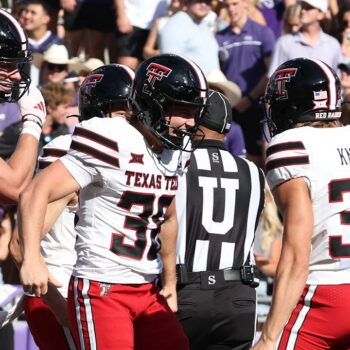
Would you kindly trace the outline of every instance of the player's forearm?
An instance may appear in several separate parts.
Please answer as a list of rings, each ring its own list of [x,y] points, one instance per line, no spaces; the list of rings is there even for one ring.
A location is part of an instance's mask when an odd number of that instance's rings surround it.
[[[34,173],[38,151],[38,142],[36,138],[29,134],[22,134],[20,137],[15,151],[7,163],[3,162],[1,166],[0,185],[1,200],[7,203],[13,203],[18,201],[19,193],[28,185],[32,178]]]
[[[18,210],[18,225],[19,239],[23,254],[23,260],[29,260],[38,258],[40,255],[40,246],[41,236],[46,210],[46,201],[40,197],[39,193],[35,196],[36,187],[31,185],[25,191],[21,193]]]
[[[21,266],[23,261],[23,257],[22,252],[20,246],[18,232],[18,227],[17,224],[12,233],[11,242],[10,240],[9,248],[12,260],[13,260],[16,265],[19,270]]]
[[[271,309],[264,327],[261,337],[263,340],[276,342],[278,338],[289,318],[302,293],[303,289],[305,285],[308,273],[308,262],[303,259],[299,260],[298,256],[290,257],[282,257],[278,266],[275,279],[274,292]]]
[[[161,233],[160,231],[161,246],[160,255],[162,259],[163,267],[162,276],[162,280],[163,286],[176,286],[176,251],[177,229],[177,222],[165,222],[162,226]]]

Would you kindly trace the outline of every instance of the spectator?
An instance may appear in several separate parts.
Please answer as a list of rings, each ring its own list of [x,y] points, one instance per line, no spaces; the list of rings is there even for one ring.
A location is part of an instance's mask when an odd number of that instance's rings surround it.
[[[265,206],[261,216],[256,234],[256,238],[254,242],[254,253],[256,264],[265,277],[274,277],[279,259],[281,248],[282,234],[283,226],[278,214],[278,210],[272,194],[267,183],[265,186]]]
[[[271,53],[275,42],[272,30],[266,26],[263,26],[252,21],[248,16],[246,0],[225,0],[225,5],[229,15],[231,23],[229,27],[217,33],[216,37],[220,47],[220,59],[221,67],[228,80],[233,81],[239,86],[242,92],[243,96],[234,107],[233,114],[233,119],[242,127],[247,151],[247,158],[262,166],[262,129],[261,122],[264,117],[259,101],[265,89],[267,78],[267,70]]]
[[[255,261],[260,273],[260,281],[259,286],[257,289],[257,330],[261,331],[263,325],[266,320],[267,315],[271,306],[273,288],[274,284],[274,278],[281,253],[282,237],[282,233],[283,229],[281,220],[278,214],[278,210],[268,185],[265,182],[265,205],[259,220],[258,227],[255,234],[254,247],[254,253]]]
[[[159,34],[159,48],[161,53],[175,53],[192,60],[197,63],[205,74],[211,69],[219,69],[218,50],[218,45],[213,35],[210,31],[207,24],[203,20],[208,14],[211,9],[210,0],[187,0],[185,3],[187,7],[187,11],[179,11],[169,19]]]
[[[185,0],[171,0],[168,10],[167,16],[157,18],[154,23],[151,29],[143,49],[143,55],[145,59],[147,59],[156,55],[160,54],[160,51],[158,47],[158,39],[159,33],[163,28],[166,23],[172,15],[184,8],[183,1]]]
[[[70,107],[74,97],[74,91],[65,88],[64,83],[59,83],[49,82],[43,86],[41,90],[46,104],[47,112],[47,117],[43,127],[41,138],[41,144],[42,146],[50,142],[51,140],[60,135],[64,135],[69,133],[69,129],[66,120],[67,115],[69,115]]]
[[[65,11],[64,20],[64,24],[68,40],[72,48],[72,52],[73,56],[79,56],[84,54],[86,59],[93,57],[105,62],[105,49],[107,49],[109,62],[116,62],[115,27],[115,9],[113,5],[113,0],[65,0],[60,2],[62,7]]]
[[[300,29],[301,21],[300,23],[301,10],[301,6],[298,2],[296,4],[288,6],[286,8],[283,15],[283,34],[296,33]]]
[[[349,125],[350,123],[350,63],[341,63],[338,67],[340,71],[340,79],[342,94],[343,99],[342,110],[341,122],[345,125]]]
[[[228,81],[222,71],[218,69],[213,69],[208,72],[206,76],[208,82],[209,88],[217,91],[223,94],[229,101],[232,109],[236,103],[240,100],[241,96],[241,91],[237,84],[231,81]],[[244,138],[242,130],[239,124],[232,121],[231,126],[229,132],[225,136],[225,144],[231,154],[237,156],[246,157],[246,151]]]
[[[115,0],[117,15],[117,62],[125,65],[135,70],[143,60],[143,49],[155,19],[166,15],[168,5],[166,0]]]
[[[108,112],[118,118],[94,118],[82,123],[80,128],[75,129],[70,150],[67,155],[45,169],[21,195],[19,214],[19,235],[23,240],[23,262],[20,273],[25,290],[39,297],[46,294],[49,277],[56,286],[38,252],[43,216],[47,203],[79,190],[79,202],[76,249],[78,258],[70,282],[68,300],[71,328],[79,348],[89,347],[92,342],[102,348],[173,349],[179,350],[188,349],[188,342],[172,311],[176,311],[176,289],[175,256],[177,225],[175,209],[172,201],[178,186],[179,177],[184,173],[188,158],[188,142],[195,137],[196,120],[200,119],[207,96],[206,78],[195,64],[175,55],[160,55],[143,62],[136,73],[132,90],[134,114],[120,115],[121,107],[118,103],[112,105]],[[82,295],[88,308],[83,316],[87,323],[93,327],[82,327],[79,309]],[[162,69],[165,74],[164,79],[150,79],[150,67]],[[160,272],[163,264],[161,292],[154,282]],[[92,76],[89,84],[95,83],[96,76]],[[29,197],[34,201],[29,209]],[[37,224],[31,225],[32,218]]]
[[[190,166],[185,178],[181,179],[176,201],[179,224],[179,231],[177,249],[178,296],[179,309],[177,315],[190,341],[191,350],[200,350],[219,347],[242,349],[250,347],[254,338],[256,313],[256,294],[254,289],[257,285],[254,273],[245,279],[244,271],[254,271],[250,254],[254,238],[254,234],[264,201],[264,173],[253,164],[241,158],[230,155],[224,144],[224,135],[229,131],[232,115],[229,101],[219,92],[209,90],[208,106],[200,122],[200,128],[204,134],[204,139],[197,140],[195,150],[191,156]],[[234,307],[239,299],[239,307]],[[234,306],[228,307],[232,302]]]
[[[42,58],[43,60],[41,64],[40,85],[42,86],[49,82],[56,83],[63,83],[65,78],[69,75],[69,66],[70,60],[68,51],[64,45],[52,45],[44,54]]]
[[[349,232],[346,216],[350,209],[348,166],[350,141],[349,137],[350,127],[342,125],[339,121],[341,104],[340,83],[336,74],[328,65],[317,59],[298,58],[282,63],[271,77],[266,90],[265,101],[267,120],[272,138],[267,150],[267,179],[283,218],[283,238],[281,254],[277,268],[271,309],[264,325],[261,337],[253,349],[339,349],[350,349],[349,331],[350,293],[349,276],[350,272],[349,261],[350,251],[345,239]],[[290,80],[280,89],[280,77],[285,71],[292,72]]]
[[[51,22],[54,17],[54,10],[48,2],[44,0],[29,0],[25,2],[24,7],[21,12],[19,17],[19,21],[28,34],[29,48],[34,54],[38,53],[42,54],[55,44],[60,45],[64,43],[63,39],[54,34],[50,29]],[[35,85],[39,86],[39,72],[40,68],[33,63],[30,68],[30,75]]]
[[[339,42],[333,37],[323,32],[320,22],[325,18],[328,8],[328,4],[327,0],[301,0],[301,27],[298,32],[284,35],[278,40],[274,49],[269,71],[270,76],[279,65],[288,60],[299,57],[307,57],[320,59],[326,63],[336,71],[337,67],[341,60],[341,50]]]
[[[256,0],[257,5],[256,5],[261,12],[265,20],[266,25],[270,27],[274,31],[275,38],[279,38],[282,33],[283,27],[283,18],[285,10],[288,6],[296,4],[298,0],[277,0],[273,1],[267,0]]]
[[[259,8],[258,7],[258,0],[248,0],[247,3],[247,8],[248,16],[254,21],[262,25],[266,25],[266,21],[263,14]]]
[[[344,62],[350,62],[350,3],[345,3],[342,7],[334,21],[336,25],[336,36],[341,44],[342,54],[343,55],[342,60]]]
[[[40,53],[42,54],[50,48],[54,44],[63,44],[63,40],[50,31],[49,28],[52,18],[53,14],[53,10],[51,6],[47,1],[43,0],[26,0],[24,9],[20,12],[19,21],[28,34],[29,47],[32,53]]]

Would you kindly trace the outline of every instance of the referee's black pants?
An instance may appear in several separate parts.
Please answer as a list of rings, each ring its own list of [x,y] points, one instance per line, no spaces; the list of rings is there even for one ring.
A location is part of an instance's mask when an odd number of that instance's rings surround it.
[[[191,350],[229,350],[227,349],[241,350],[250,349],[254,338],[256,315],[256,293],[254,288],[235,281],[226,281],[224,286],[214,289],[207,290],[201,289],[200,283],[194,283],[178,286],[178,309],[177,316],[185,331],[189,339]]]

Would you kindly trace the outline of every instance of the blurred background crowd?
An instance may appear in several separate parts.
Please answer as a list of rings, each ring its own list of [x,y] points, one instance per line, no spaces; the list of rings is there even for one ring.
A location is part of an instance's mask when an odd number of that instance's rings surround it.
[[[232,154],[248,158],[264,169],[265,131],[263,123],[264,116],[260,100],[264,92],[268,77],[280,64],[289,59],[303,56],[321,59],[334,69],[340,77],[344,101],[350,100],[350,0],[118,0],[0,0],[1,7],[14,14],[28,34],[30,47],[33,53],[33,60],[27,68],[32,80],[41,90],[46,102],[48,115],[43,130],[41,141],[42,146],[59,135],[71,133],[78,122],[78,89],[85,76],[103,64],[114,63],[124,64],[135,70],[143,60],[161,53],[175,53],[191,59],[198,64],[206,76],[210,87],[225,94],[231,103],[234,121],[225,141],[228,148]],[[266,281],[261,284],[262,301],[271,294],[271,282],[279,255],[282,227],[272,196],[268,196],[266,207],[259,226],[256,253],[256,260]],[[0,104],[0,156],[6,159],[13,153],[21,128],[19,109],[15,103]],[[16,268],[8,257],[7,243],[15,226],[15,207],[1,208],[0,246],[0,259],[2,267],[2,281],[7,284],[19,284]],[[350,120],[350,107],[346,102],[343,106],[343,123],[347,124]],[[262,307],[260,311],[262,319],[266,311]]]

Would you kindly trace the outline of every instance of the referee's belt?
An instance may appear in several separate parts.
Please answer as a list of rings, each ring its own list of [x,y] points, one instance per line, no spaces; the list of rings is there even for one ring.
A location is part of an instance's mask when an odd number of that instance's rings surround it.
[[[240,268],[234,268],[221,270],[211,271],[192,272],[188,272],[185,265],[178,264],[176,269],[177,273],[177,280],[178,284],[182,285],[186,284],[199,283],[201,284],[202,289],[209,289],[216,288],[225,284],[226,281],[235,281],[243,283],[251,286],[255,288],[259,285],[258,271],[256,265],[245,265]]]

